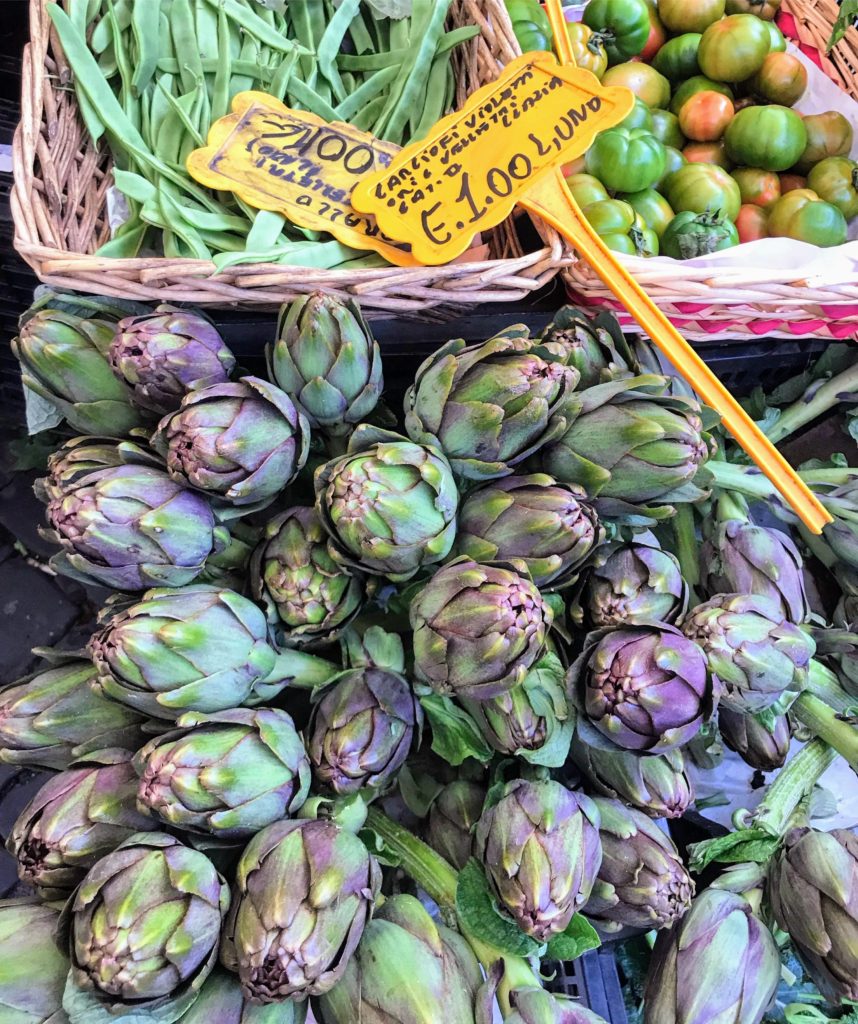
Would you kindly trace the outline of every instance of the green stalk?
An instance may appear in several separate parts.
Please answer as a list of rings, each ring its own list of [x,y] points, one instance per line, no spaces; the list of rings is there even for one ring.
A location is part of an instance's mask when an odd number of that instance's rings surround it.
[[[697,539],[693,507],[689,504],[678,504],[676,508],[676,514],[672,522],[675,542],[675,553],[680,565],[681,574],[688,584],[691,592],[691,606],[698,604],[699,600],[696,590],[700,582],[699,544]]]
[[[779,773],[769,788],[766,796],[754,813],[754,824],[775,836],[783,835],[795,810],[812,790],[818,780],[836,758],[837,752],[821,739],[815,738],[805,745],[802,749]]]
[[[746,522],[750,521],[747,502],[740,494],[724,491],[719,494],[717,506],[717,517],[720,522],[735,520]]]
[[[853,697],[841,687],[835,673],[817,660],[812,659],[810,663],[808,680],[805,692],[810,694],[829,705],[837,713],[843,715],[854,715],[858,702],[858,698]]]
[[[853,394],[858,390],[858,362],[818,388],[808,402],[803,397],[784,410],[774,425],[766,431],[768,437],[774,444],[779,442],[840,404],[844,395]]]
[[[854,769],[858,772],[858,729],[855,725],[843,720],[829,705],[811,693],[803,692],[791,706],[790,713],[819,738],[823,740],[836,750],[850,765]]]

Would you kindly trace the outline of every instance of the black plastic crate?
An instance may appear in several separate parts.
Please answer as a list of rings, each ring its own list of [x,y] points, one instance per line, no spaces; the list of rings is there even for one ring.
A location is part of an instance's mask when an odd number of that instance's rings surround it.
[[[604,945],[598,949],[588,952],[577,960],[544,965],[545,969],[553,968],[556,972],[548,987],[553,991],[578,999],[582,1004],[603,1017],[608,1024],[627,1024],[628,1020],[614,953],[611,945]]]

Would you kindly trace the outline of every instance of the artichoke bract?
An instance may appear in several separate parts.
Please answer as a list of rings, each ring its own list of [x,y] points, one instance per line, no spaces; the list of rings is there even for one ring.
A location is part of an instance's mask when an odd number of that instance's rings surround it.
[[[707,572],[706,577],[709,594],[734,593],[766,597],[780,605],[783,614],[790,622],[799,623],[805,622],[810,613],[805,587],[801,555],[793,542],[785,532],[755,525],[746,521],[733,519],[719,523],[712,541],[704,544],[701,554],[701,565]]]
[[[275,382],[301,409],[311,425],[332,436],[342,436],[370,415],[377,404],[383,389],[382,356],[357,303],[315,292],[281,308],[277,329],[277,339],[269,355],[270,370]]]
[[[137,810],[135,800],[137,780],[129,751],[107,750],[80,759],[69,769],[49,778],[17,818],[7,841],[7,849],[16,858],[20,880],[36,887],[43,900],[66,899],[97,860],[135,833],[154,830],[157,826],[151,819]]]
[[[292,481],[306,462],[310,441],[309,425],[287,394],[272,384],[255,377],[243,377],[239,381],[212,385],[187,393],[178,410],[163,418],[152,438],[152,446],[163,455],[172,477],[226,504],[248,511],[265,507]]]
[[[574,914],[587,902],[597,876],[602,856],[599,835],[599,814],[593,802],[583,794],[574,793],[558,782],[517,780],[507,785],[499,801],[483,810],[475,831],[475,851],[485,870],[490,886],[498,900],[523,931],[541,943],[566,930]]]
[[[720,594],[691,610],[683,624],[683,632],[703,649],[712,673],[722,685],[721,703],[730,710],[745,712],[761,711],[776,703],[785,693],[800,691],[806,683],[810,661],[817,647],[811,636],[786,619],[781,605],[765,597],[741,594]]]
[[[144,465],[119,465],[88,473],[48,504],[47,517],[52,529],[46,534],[63,548],[50,562],[60,572],[86,582],[129,591],[146,589],[152,586],[181,586],[191,582],[202,572],[206,559],[226,542],[224,532],[216,526],[213,511],[207,499],[176,482],[160,469]]]
[[[63,993],[69,969],[69,959],[58,947],[55,940],[58,911],[30,899],[0,900],[0,1018],[7,1024],[68,1024],[68,1019],[62,1009]]]
[[[762,771],[773,771],[783,766],[790,748],[791,734],[788,716],[784,714],[776,715],[772,730],[756,716],[750,713],[735,712],[726,707],[720,707],[718,715],[719,732],[725,744],[739,755],[750,767]]]
[[[669,930],[662,931],[655,943],[644,995],[644,1024],[759,1024],[773,999],[780,979],[781,967],[777,945],[768,929],[753,913],[750,905],[744,898],[731,892],[710,888],[695,898],[688,913]]]
[[[174,1021],[189,1007],[216,962],[220,929],[230,902],[229,888],[206,856],[168,835],[143,833],[130,837],[115,850],[101,859],[87,874],[64,912],[65,928],[69,933],[74,989],[66,991],[65,1008],[74,1022],[87,1020],[86,1009],[101,1005],[117,1016],[124,1013],[160,1009],[165,1021]]]
[[[479,700],[500,696],[519,684],[543,652],[548,631],[553,621],[553,613],[532,583],[507,568],[481,565],[469,560],[458,560],[438,570],[412,602],[410,612],[416,678],[438,693]]]
[[[320,999],[316,1007],[322,1024],[386,1024],[399,1020],[414,1024],[475,1024],[475,1003],[482,976],[478,963],[465,939],[456,932],[434,921],[418,900],[408,895],[396,895],[385,902],[367,926],[362,940],[338,984]]]
[[[328,691],[323,693],[314,709],[308,733],[307,747],[317,782],[340,795],[348,795],[366,787],[381,789],[398,773],[422,727],[423,713],[408,681],[401,674],[376,668],[360,668],[345,673]]]
[[[140,415],[132,404],[132,391],[126,384],[116,379],[106,357],[115,329],[112,323],[99,319],[88,319],[58,310],[44,309],[33,315],[21,328],[19,336],[12,341],[13,352],[21,364],[24,385],[53,404],[73,429],[85,434],[122,436],[141,423]]]
[[[635,361],[616,318],[612,314],[600,313],[593,317],[582,310],[571,306],[564,306],[555,314],[553,322],[544,329],[540,340],[548,349],[559,354],[564,362],[578,371],[580,378],[578,385],[579,390],[587,389],[617,376],[632,376]]]
[[[447,784],[432,803],[429,813],[425,837],[428,844],[458,870],[463,869],[473,854],[473,830],[481,814],[486,794],[485,787],[466,779],[460,779]]]
[[[324,819],[275,822],[253,837],[242,855],[236,873],[234,900],[222,939],[221,960],[227,968],[238,973],[245,996],[256,1003],[269,1003],[289,998],[302,999],[328,991],[341,980],[362,935],[380,885],[380,869],[357,836]]]
[[[253,595],[266,606],[268,621],[282,642],[299,646],[335,639],[364,606],[365,588],[363,576],[336,562],[328,550],[326,533],[315,508],[294,507],[269,520],[265,527],[263,539],[252,555],[250,572]]]
[[[423,567],[442,561],[449,554],[455,538],[458,493],[449,463],[437,447],[413,443],[400,435],[364,424],[350,437],[347,453],[318,468],[315,475],[316,505],[321,521],[332,540],[332,555],[344,564],[397,581],[409,579]]]
[[[583,913],[604,932],[616,931],[625,926],[647,930],[666,928],[687,911],[694,893],[694,885],[672,840],[661,828],[642,812],[624,806],[617,801],[597,797],[594,801],[600,814],[599,832],[602,848],[602,860],[596,881]]]
[[[117,747],[134,750],[141,744],[141,728],[145,719],[133,710],[105,698],[94,688],[97,672],[90,660],[70,656],[52,667],[44,668],[0,690],[0,762],[56,769],[68,768],[77,757],[98,749]]]
[[[253,1003],[246,999],[236,976],[217,966],[204,984],[197,999],[181,1019],[181,1024],[304,1024],[307,1018],[308,1003],[288,1001],[265,1005]]]
[[[606,1024],[604,1019],[575,999],[553,994],[541,988],[516,989],[509,998],[514,1012],[505,1018],[505,1024]]]
[[[596,728],[615,743],[630,750],[658,753],[673,749],[689,741],[711,717],[715,706],[715,697],[705,655],[699,646],[669,624],[658,623],[598,631],[589,636],[582,653],[569,670],[567,681],[571,692],[575,693],[586,716]]]
[[[460,510],[457,539],[457,552],[482,563],[498,561],[509,563],[543,589],[556,589],[574,582],[581,567],[604,538],[604,532],[593,509],[585,503],[583,490],[573,486],[560,484],[546,474],[516,475],[488,483],[474,490],[463,502]]]
[[[417,443],[436,445],[445,453],[457,475],[472,479],[489,479],[511,475],[516,465],[562,434],[573,417],[576,404],[573,393],[580,374],[535,339],[531,339],[525,326],[515,324],[482,344],[468,346],[459,338],[441,347],[421,365],[405,400],[407,434]]]
[[[823,832],[808,828],[798,828],[788,833],[781,851],[770,866],[769,893],[772,909],[778,925],[788,933],[814,982],[826,998],[835,1003],[845,1000],[858,1000],[858,836],[846,829]]]
[[[290,714],[276,709],[261,708],[224,711],[210,715],[187,713],[177,720],[178,729],[153,739],[136,754],[133,762],[140,779],[136,798],[141,809],[167,825],[226,839],[249,837],[267,825],[296,812],[309,794],[311,766]]]
[[[34,493],[46,505],[53,499],[59,500],[80,480],[92,472],[127,464],[147,464],[157,469],[164,469],[163,462],[157,454],[131,440],[122,440],[114,438],[87,435],[70,439],[49,455],[47,461],[48,475],[34,482]]]
[[[134,401],[143,408],[162,415],[176,409],[185,395],[194,388],[227,382],[235,366],[235,359],[212,322],[200,313],[179,309],[168,304],[160,304],[149,314],[121,319],[109,347],[108,358],[116,376],[133,390]]]

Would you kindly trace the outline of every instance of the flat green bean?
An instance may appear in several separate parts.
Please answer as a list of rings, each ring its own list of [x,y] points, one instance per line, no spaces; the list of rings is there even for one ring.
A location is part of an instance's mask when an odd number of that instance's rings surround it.
[[[254,217],[252,225],[246,239],[246,249],[251,250],[267,250],[272,248],[276,245],[286,223],[286,219],[284,215],[273,211],[259,210]]]
[[[363,106],[376,98],[399,74],[399,66],[392,66],[378,71],[369,77],[342,102],[338,106],[335,111],[337,120],[350,121],[360,111]]]
[[[171,10],[171,32],[174,50],[180,63],[178,68],[183,88],[186,92],[193,89],[203,74],[196,36],[194,21],[189,0],[174,0]]]
[[[147,232],[151,228],[148,224],[141,222],[128,232],[116,236],[105,243],[96,250],[95,255],[106,258],[135,258],[141,250]]]
[[[251,89],[258,77],[254,70],[258,63],[258,41],[249,34],[245,34],[239,60],[234,63],[232,79],[229,90],[231,96],[243,91]],[[235,69],[246,65],[252,68],[245,73]]]
[[[297,53],[292,53],[283,60],[271,80],[268,92],[277,99],[282,101],[286,94],[290,80],[295,70],[296,65],[299,59]]]
[[[214,6],[222,5],[227,15],[247,32],[258,40],[284,53],[288,53],[297,48],[301,53],[305,49],[289,39],[272,35],[270,26],[251,9],[235,0],[205,0]]]
[[[159,51],[158,33],[152,31],[153,17],[157,23],[160,30],[160,0],[149,0],[146,4],[136,3],[132,8],[131,28],[137,49],[134,71],[131,83],[132,93],[136,96],[140,96],[151,81],[156,69]]]
[[[373,49],[373,41],[360,10],[358,10],[349,28],[349,34],[352,40],[355,50],[357,54],[363,54],[367,53]]]
[[[178,118],[199,147],[205,145],[205,139],[198,129],[193,117],[194,107],[199,101],[199,97],[202,92],[202,84],[199,80],[191,91],[178,98],[165,90],[160,80],[156,87],[163,93],[164,97],[175,112]]]
[[[480,28],[476,25],[465,25],[444,34],[441,39],[435,52],[437,57],[446,53],[456,46],[473,38],[480,34]]]
[[[288,91],[290,98],[290,106],[296,106],[314,113],[328,121],[334,121],[338,119],[336,111],[328,102],[321,97],[310,87],[294,76],[289,80]]]
[[[371,53],[359,55],[349,54],[340,54],[337,58],[338,65],[342,71],[371,72],[383,69],[392,65],[399,65],[408,58],[411,51],[406,48],[378,53]]]
[[[230,30],[228,21],[224,9],[219,7],[217,15],[217,34],[218,66],[215,71],[211,101],[211,118],[213,122],[229,113],[229,89],[232,72],[232,60],[230,46]]]
[[[327,24],[317,49],[317,60],[320,72],[328,82],[335,97],[341,102],[346,99],[347,93],[337,69],[336,58],[349,27],[360,7],[360,0],[343,0]]]
[[[353,126],[361,130],[374,132],[372,134],[377,134],[374,129],[376,122],[381,115],[385,107],[386,97],[382,95],[377,97],[365,105],[350,119]]]
[[[440,0],[435,5],[426,30],[422,37],[419,49],[398,103],[397,107],[391,115],[385,131],[385,138],[395,142],[401,141],[403,130],[422,90],[426,88],[427,75],[432,63],[433,56],[444,27],[451,0]]]

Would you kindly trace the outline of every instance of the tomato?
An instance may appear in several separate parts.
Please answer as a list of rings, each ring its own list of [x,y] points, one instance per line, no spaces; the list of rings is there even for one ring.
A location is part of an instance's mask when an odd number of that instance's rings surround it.
[[[713,91],[702,91],[691,96],[681,109],[679,116],[679,124],[682,131],[690,140],[701,142],[716,141],[722,137],[735,113],[733,103],[728,97]]]
[[[739,239],[743,243],[769,237],[768,224],[768,212],[755,204],[746,204],[741,207],[736,223]]]
[[[590,0],[583,13],[583,23],[604,36],[609,60],[613,64],[623,62],[641,53],[648,41],[650,32],[650,21],[649,10],[644,0]]]
[[[725,0],[659,0],[659,15],[665,27],[675,34],[694,32],[702,32],[710,25],[723,17],[725,10]]]
[[[697,54],[702,35],[698,33],[686,33],[672,39],[665,43],[655,56],[653,63],[656,69],[673,83],[679,82],[699,74],[699,67]]]
[[[807,173],[813,165],[831,156],[848,156],[853,146],[853,129],[851,123],[838,111],[828,111],[820,114],[805,115],[803,119],[808,138],[806,147],[797,163],[797,169],[803,173]]]
[[[668,179],[677,171],[682,167],[687,165],[688,161],[684,154],[674,147],[665,146],[666,164],[664,173],[654,187],[660,193],[664,194]]]
[[[735,101],[734,108],[736,112],[743,109],[760,105],[757,99],[751,96],[745,96]]]
[[[547,14],[537,0],[506,0],[505,5],[511,21],[514,34],[523,53],[533,51],[552,50],[552,34],[550,22]]]
[[[847,224],[842,212],[835,206],[825,201],[811,198],[805,191],[796,190],[781,198],[772,208],[769,219],[769,232],[772,237],[786,237],[807,242],[822,247],[832,247],[844,244],[847,239]]]
[[[708,212],[720,212],[733,222],[738,215],[742,203],[738,185],[724,169],[716,165],[700,163],[693,163],[678,170],[667,182],[666,196],[673,209],[679,212],[689,211],[700,214]]]
[[[627,202],[610,199],[589,205],[583,212],[587,220],[609,248],[615,251],[631,255],[648,256],[659,255],[659,242],[655,232],[648,228],[643,220]]]
[[[651,111],[653,124],[651,131],[665,145],[681,148],[686,141],[679,126],[679,120],[676,115],[666,110],[656,108]]]
[[[652,63],[654,57],[663,46],[667,38],[667,33],[659,17],[656,6],[647,0],[650,23],[650,32],[646,43],[640,55],[641,60],[647,63]]]
[[[601,79],[608,67],[608,56],[602,38],[581,22],[570,22],[565,25],[573,58],[577,66],[594,74],[597,78]]]
[[[770,50],[770,38],[768,30],[760,20],[751,15],[741,14],[727,17],[707,28],[702,37],[698,51],[698,60],[703,74],[720,81],[733,82],[743,81],[755,74],[760,68]]]
[[[690,211],[684,211],[677,214],[668,227],[663,237],[661,250],[663,255],[683,260],[711,254],[715,252],[734,247],[740,242],[736,226],[731,221],[716,213],[707,212],[698,214]]]
[[[770,52],[785,52],[787,48],[786,40],[779,28],[774,22],[766,21],[764,23],[768,30],[770,35]]]
[[[714,164],[728,171],[732,169],[734,165],[727,155],[723,140],[719,141],[702,143],[690,143],[685,146],[682,152],[688,162],[693,163]]]
[[[808,187],[817,192],[821,199],[836,206],[848,221],[858,216],[858,163],[846,157],[830,157],[815,165],[808,176]]]
[[[650,133],[642,129],[613,128],[598,134],[586,155],[586,172],[595,175],[610,191],[625,192],[634,192],[651,187],[664,173],[666,159],[663,145]]]
[[[807,186],[807,179],[803,176],[796,174],[779,174],[781,189],[781,194],[784,195],[791,191],[803,189]]]
[[[713,91],[723,94],[732,100],[734,96],[732,89],[727,85],[701,75],[697,75],[682,83],[675,92],[670,105],[671,112],[678,115],[682,107],[692,95],[702,91]]]
[[[655,232],[660,240],[675,214],[666,199],[659,193],[651,188],[636,193],[626,194],[619,197],[633,208],[640,216],[649,228]]]
[[[764,209],[770,208],[781,196],[781,183],[777,174],[757,168],[744,167],[733,171],[732,176],[739,186],[742,203],[748,205],[754,205]]]
[[[750,80],[749,85],[754,93],[770,103],[778,104],[791,107],[805,94],[808,80],[807,72],[802,62],[792,54],[776,52],[767,55],[760,70]]]
[[[641,128],[653,133],[654,128],[654,119],[649,107],[635,95],[635,104],[633,109],[627,117],[622,121],[618,127],[629,128]]]
[[[651,66],[638,61],[613,65],[602,77],[602,81],[605,86],[615,86],[628,88],[649,107],[664,107],[670,102],[670,82]]]
[[[609,195],[603,184],[596,178],[585,173],[576,173],[566,177],[566,184],[579,206],[583,208],[596,202],[607,200]]]
[[[771,171],[784,171],[792,167],[801,156],[807,144],[807,130],[801,117],[789,107],[771,105],[747,108],[736,114],[725,134],[727,153],[737,165],[757,167]]]
[[[746,13],[770,22],[775,18],[779,10],[781,0],[726,0],[726,11],[727,15]]]

